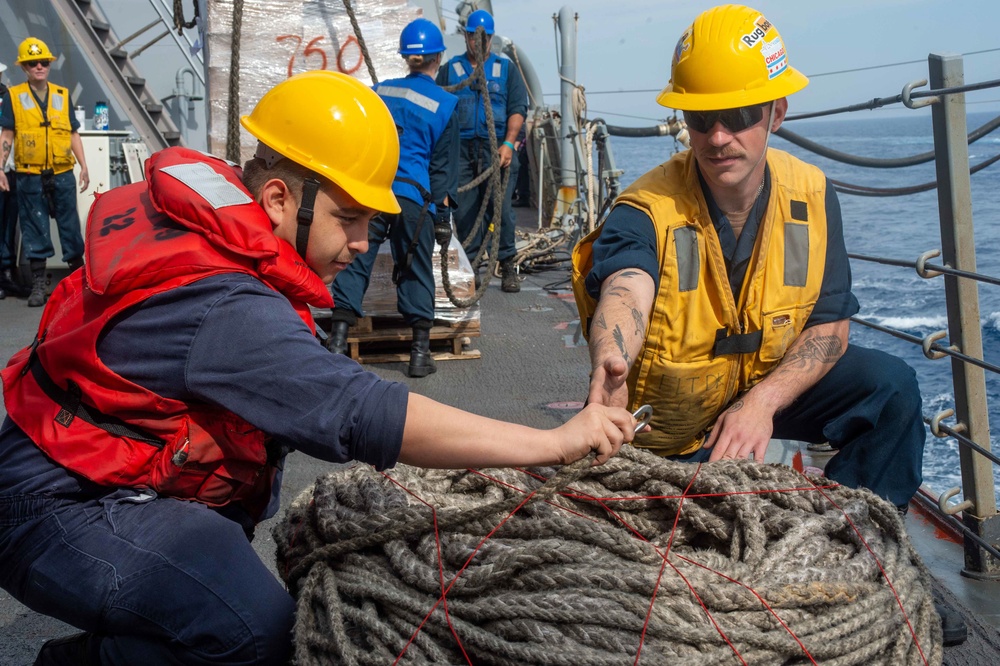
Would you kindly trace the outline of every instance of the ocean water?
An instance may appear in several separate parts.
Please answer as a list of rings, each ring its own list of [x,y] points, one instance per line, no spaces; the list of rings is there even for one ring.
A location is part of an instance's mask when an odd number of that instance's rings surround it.
[[[846,246],[850,253],[912,261],[928,250],[941,249],[936,189],[912,195],[893,197],[864,197],[840,194]],[[886,266],[852,259],[853,289],[861,305],[859,317],[919,337],[947,328],[943,278],[923,279],[911,268]],[[815,119],[788,123],[785,127],[831,149],[855,155],[882,158],[905,157],[933,150],[930,109],[911,111],[912,116],[889,117],[879,112],[854,113],[850,118]],[[922,393],[925,417],[954,406],[950,358],[932,361],[924,357],[918,346],[854,323],[850,342],[880,349],[900,357],[916,370]],[[1000,278],[1000,162],[971,176],[975,242],[978,272]],[[832,179],[868,187],[891,188],[921,184],[935,180],[933,162],[900,169],[862,168],[828,160],[774,136],[771,144],[820,167]],[[612,148],[617,166],[625,172],[622,178],[624,186],[680,149],[671,138],[639,139],[612,137]],[[957,441],[933,437],[928,427],[924,463],[924,482],[938,493],[961,484]],[[980,283],[978,289],[985,361],[1000,365],[1000,287]],[[993,451],[1000,451],[1000,378],[987,370],[986,381]],[[969,146],[970,163],[974,165],[1000,152],[1000,129]],[[968,126],[970,131],[995,117],[993,113],[969,113]],[[954,419],[945,419],[945,425],[954,425]]]

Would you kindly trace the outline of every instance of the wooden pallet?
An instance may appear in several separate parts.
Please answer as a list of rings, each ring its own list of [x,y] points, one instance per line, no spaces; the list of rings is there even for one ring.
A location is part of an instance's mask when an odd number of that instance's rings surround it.
[[[403,325],[399,319],[365,317],[358,320],[357,324],[348,330],[349,356],[360,363],[408,362],[410,355],[410,344],[412,340],[412,328]],[[438,319],[430,331],[431,349],[434,360],[464,360],[481,358],[480,350],[470,348],[472,338],[480,337],[480,322],[476,320],[460,322],[445,322]]]

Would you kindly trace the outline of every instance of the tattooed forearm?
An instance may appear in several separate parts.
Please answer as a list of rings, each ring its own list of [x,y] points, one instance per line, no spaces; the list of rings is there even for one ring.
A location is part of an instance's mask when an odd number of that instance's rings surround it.
[[[727,410],[729,412],[735,412],[741,410],[744,406],[744,399],[740,398],[730,406]]]
[[[640,357],[650,316],[655,290],[653,278],[644,271],[633,269],[624,269],[608,277],[602,284],[601,292],[591,325],[589,341],[591,359],[595,368],[611,359],[622,358],[630,366]]]
[[[4,141],[2,144],[2,148],[0,148],[0,169],[6,164],[12,145],[10,141]]]
[[[619,283],[623,280],[636,277],[641,274],[639,271],[631,270],[624,270],[613,277],[608,284],[606,293],[622,297],[632,294],[632,290],[627,286]]]
[[[827,365],[835,363],[843,353],[842,341],[834,335],[818,336],[804,340],[786,355],[775,372],[808,371],[819,365]]]
[[[646,327],[644,318],[641,312],[637,309],[633,307],[630,311],[635,324],[635,335],[643,335]]]
[[[625,344],[624,334],[622,332],[620,326],[616,325],[612,333],[614,340],[626,363],[630,363],[631,359]]]

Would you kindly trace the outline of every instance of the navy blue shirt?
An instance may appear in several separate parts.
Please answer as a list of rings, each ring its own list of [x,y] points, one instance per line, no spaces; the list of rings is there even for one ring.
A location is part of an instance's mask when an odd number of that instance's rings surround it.
[[[5,129],[16,130],[14,112],[10,100],[5,100],[0,106],[0,128]],[[80,124],[77,120],[73,111],[75,107],[69,94],[67,94],[68,113],[72,132],[78,132],[80,128]],[[39,99],[34,90],[29,87],[44,117],[47,116],[47,100],[43,101]]]
[[[527,88],[516,62],[510,60],[508,67],[508,72],[506,88],[506,100],[507,118],[517,113],[526,118],[528,106]],[[448,67],[452,61],[449,61],[440,67],[435,81],[442,86],[448,86]],[[502,143],[504,137],[498,137],[498,143]]]
[[[384,380],[344,356],[327,352],[318,342],[287,300],[256,279],[240,273],[215,276],[154,296],[114,321],[98,345],[100,360],[120,375],[165,397],[192,402],[212,403],[226,408],[277,439],[281,443],[320,459],[333,462],[362,461],[381,469],[395,465],[399,454],[407,406],[407,386]],[[49,460],[8,417],[0,431],[0,493],[70,495],[102,492],[99,487]]]
[[[593,246],[593,267],[584,284],[592,297],[599,298],[602,282],[613,274],[626,268],[640,269],[651,276],[657,289],[660,274],[655,227],[646,213],[630,205],[620,205],[613,208]],[[832,185],[826,181],[827,250],[823,280],[819,297],[804,327],[841,320],[858,313],[860,307],[851,290],[851,272],[843,237],[842,219],[839,201]],[[749,214],[738,240],[729,222],[716,203],[707,185],[699,173],[699,178],[712,221],[719,238],[734,296],[738,298],[753,254],[756,236],[765,213],[771,185],[770,168],[766,167],[764,187]]]

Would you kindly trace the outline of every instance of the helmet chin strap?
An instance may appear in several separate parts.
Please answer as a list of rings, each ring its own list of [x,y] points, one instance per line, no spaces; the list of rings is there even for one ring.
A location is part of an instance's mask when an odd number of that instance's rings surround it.
[[[296,216],[298,224],[296,234],[296,251],[305,262],[310,229],[313,220],[316,195],[321,185],[320,181],[313,177],[304,180],[301,202]],[[285,157],[262,142],[259,141],[254,156],[263,160],[267,169],[271,168],[280,160]]]
[[[321,184],[316,178],[310,177],[304,181],[301,202],[297,214],[296,251],[305,262],[309,235],[313,219],[316,196]]]

